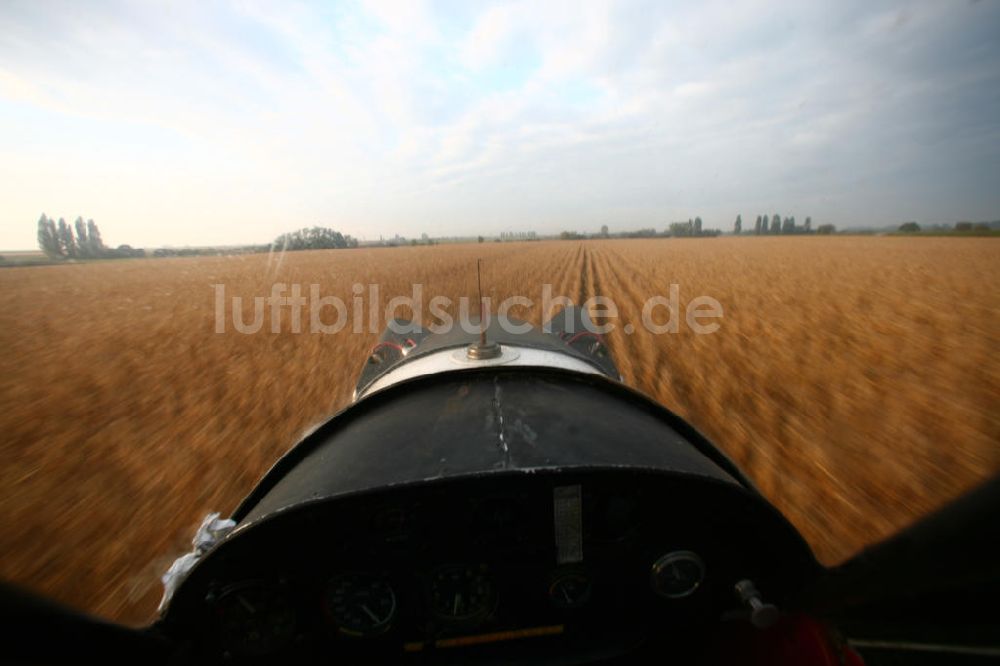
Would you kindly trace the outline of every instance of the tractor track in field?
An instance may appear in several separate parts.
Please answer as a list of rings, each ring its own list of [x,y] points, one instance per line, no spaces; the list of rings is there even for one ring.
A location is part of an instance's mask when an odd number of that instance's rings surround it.
[[[626,271],[623,267],[628,264],[619,253],[609,247],[603,254],[603,270],[608,276],[607,280],[612,290],[611,297],[615,299],[619,312],[619,325],[608,341],[616,360],[621,359],[620,368],[626,382],[652,395],[660,397],[659,383],[664,381],[664,371],[668,366],[668,353],[664,347],[666,341],[657,339],[645,329],[642,320],[642,308],[647,299],[658,294],[651,283],[641,278],[637,270]],[[645,289],[639,286],[639,282],[645,283]]]
[[[562,268],[559,272],[556,281],[552,283],[552,293],[553,301],[548,312],[543,312],[543,320],[551,319],[562,306],[557,299],[561,297],[573,298],[574,291],[579,294],[579,283],[581,279],[581,273],[584,260],[584,250],[582,244],[577,243],[569,256],[567,260],[561,262]]]
[[[584,243],[580,243],[579,278],[576,293],[575,304],[581,308],[591,295],[593,295],[592,286],[592,261],[591,252]]]

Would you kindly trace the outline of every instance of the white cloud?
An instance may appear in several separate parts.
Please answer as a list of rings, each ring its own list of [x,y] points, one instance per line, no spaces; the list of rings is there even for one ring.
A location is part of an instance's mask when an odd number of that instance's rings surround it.
[[[620,226],[656,223],[675,215],[732,218],[743,207],[777,207],[815,218],[861,211],[876,220],[891,219],[899,197],[854,204],[850,185],[863,176],[895,193],[909,187],[931,216],[996,217],[995,187],[971,196],[958,180],[999,166],[1000,157],[985,139],[998,133],[999,48],[988,34],[1000,11],[988,3],[943,9],[935,2],[902,3],[873,12],[862,2],[780,5],[762,1],[708,2],[514,2],[470,9],[470,16],[444,16],[441,6],[420,3],[172,5],[167,8],[127,2],[116,6],[13,4],[0,17],[0,139],[7,150],[0,181],[0,246],[31,246],[37,214],[92,215],[124,242],[143,244],[266,240],[289,226],[324,222],[361,236],[422,231],[438,234],[489,230],[468,228],[471,209],[489,209],[479,220],[502,226],[506,218],[547,225],[549,230],[628,211]],[[931,179],[938,183],[934,201],[918,185]],[[835,200],[827,209],[800,209]]]
[[[505,4],[498,6],[490,7],[480,18],[464,40],[460,48],[461,60],[468,69],[478,70],[485,66],[492,64],[500,57],[502,49],[507,46],[514,33],[516,14],[520,9],[513,4]]]
[[[396,38],[422,42],[434,41],[437,37],[438,31],[425,3],[420,0],[363,0],[362,5],[366,12],[377,18]]]
[[[691,81],[679,85],[674,88],[674,95],[679,98],[693,98],[703,96],[711,93],[714,89],[714,85],[708,81]]]

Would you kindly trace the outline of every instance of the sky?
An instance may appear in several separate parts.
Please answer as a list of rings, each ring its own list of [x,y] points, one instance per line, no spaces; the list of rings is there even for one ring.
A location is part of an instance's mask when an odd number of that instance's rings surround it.
[[[0,5],[0,249],[34,249],[38,216],[95,219],[107,244],[143,247],[261,243],[300,226],[324,225],[358,237],[486,235],[505,232],[656,228],[699,214],[708,228],[731,229],[735,215],[781,214],[842,227],[1000,218],[1000,2],[993,0],[774,2],[761,1],[529,2],[145,2],[5,0]]]

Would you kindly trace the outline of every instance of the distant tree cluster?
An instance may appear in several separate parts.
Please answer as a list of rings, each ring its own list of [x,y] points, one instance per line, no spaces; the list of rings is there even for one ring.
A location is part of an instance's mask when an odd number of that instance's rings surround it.
[[[602,225],[601,229],[598,233],[586,234],[573,231],[564,231],[559,234],[559,240],[579,240],[592,239],[625,238],[630,239],[639,238],[654,238],[669,235],[668,233],[661,234],[654,228],[642,228],[634,230],[629,230],[611,234],[607,225]]]
[[[715,236],[720,233],[716,230],[707,230],[703,228],[703,221],[699,216],[684,222],[674,222],[669,225],[666,235],[671,236],[688,237]]]
[[[991,226],[990,223],[982,222],[975,223],[967,221],[964,221],[955,223],[954,230],[956,232],[962,233],[975,232],[987,232],[991,230]]]
[[[77,217],[73,225],[68,224],[62,217],[57,222],[43,213],[38,221],[37,236],[39,247],[49,259],[58,260],[108,258],[121,257],[144,256],[144,251],[140,249],[136,250],[127,245],[122,245],[114,249],[105,246],[99,228],[92,219],[85,222],[82,217]]]
[[[676,222],[669,224],[666,230],[659,232],[653,227],[622,231],[615,233],[611,233],[608,225],[602,225],[598,233],[584,234],[573,231],[564,231],[559,234],[559,240],[574,240],[620,238],[630,239],[668,237],[713,237],[719,235],[719,230],[703,228],[703,223],[701,217],[696,217],[685,222]]]
[[[311,228],[305,228],[280,235],[272,244],[272,248],[278,250],[304,250],[353,248],[358,246],[357,239],[328,228],[315,226]]]
[[[674,222],[669,225],[669,234],[673,236],[688,236],[693,235],[693,226],[691,222]]]
[[[152,251],[152,256],[157,258],[178,257],[221,256],[234,256],[267,252],[271,249],[271,245],[245,245],[247,246],[207,247],[171,247],[159,248]],[[137,250],[141,253],[145,256],[144,250]]]
[[[85,224],[81,216],[76,219],[74,226],[70,225],[62,218],[57,221],[49,218],[43,213],[39,219],[37,236],[40,249],[51,259],[62,259],[92,257],[102,256],[106,249],[96,224],[91,220]]]
[[[925,228],[913,220],[899,225],[895,231],[899,233],[910,234],[953,235],[996,235],[1000,230],[1000,221],[984,222],[959,221],[953,225],[945,223],[928,224]]]
[[[813,234],[811,217],[806,217],[802,225],[798,225],[794,216],[782,218],[779,214],[769,215],[757,215],[754,223],[753,234],[758,235],[782,235]],[[742,232],[742,219],[738,214],[733,233],[739,234]]]
[[[499,239],[504,242],[513,241],[538,240],[537,232],[532,231],[507,231],[502,233],[501,231]]]
[[[653,238],[659,235],[655,228],[643,228],[637,230],[620,232],[617,237],[626,238]],[[611,237],[602,232],[598,237],[602,238]]]

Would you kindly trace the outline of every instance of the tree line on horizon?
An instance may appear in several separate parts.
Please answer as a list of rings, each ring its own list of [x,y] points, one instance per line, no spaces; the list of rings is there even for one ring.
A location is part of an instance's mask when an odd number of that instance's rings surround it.
[[[926,231],[931,233],[938,232],[954,232],[958,234],[989,234],[996,230],[1000,230],[1000,221],[988,222],[976,222],[964,221],[956,222],[954,226],[947,224],[939,224],[931,225],[926,229],[914,221],[902,223],[896,230],[901,233],[914,234],[918,234]]]
[[[820,225],[817,229],[813,229],[811,217],[807,217],[802,225],[797,224],[794,216],[782,218],[779,214],[757,216],[752,233],[759,235],[834,234],[837,228],[831,224]],[[714,237],[723,233],[717,229],[705,228],[701,217],[697,216],[685,222],[680,221],[670,223],[662,233],[653,228],[649,228],[620,232],[612,235],[619,238],[687,237]],[[581,234],[574,231],[562,231],[558,237],[563,240],[579,240],[587,238],[611,238],[607,225],[603,225],[600,234]],[[736,236],[743,233],[742,214],[738,214],[732,231]]]
[[[674,222],[669,225],[666,235],[673,236],[690,236],[695,237],[719,235],[720,231],[712,229],[704,229],[702,218],[698,216],[685,222]]]
[[[285,233],[278,236],[272,244],[271,249],[280,251],[285,250],[292,251],[303,250],[356,248],[359,244],[357,239],[329,228],[315,226],[310,228],[303,228],[296,231]]]
[[[802,225],[798,225],[794,215],[782,218],[777,212],[769,218],[767,214],[760,215],[756,217],[752,231],[753,235],[772,235],[819,234],[831,234],[836,232],[835,225],[829,224],[820,225],[814,232],[811,217],[807,216]],[[742,228],[743,224],[741,215],[737,215],[736,221],[734,222],[733,233],[738,236],[743,232]]]
[[[61,217],[58,222],[43,213],[38,221],[37,238],[39,247],[48,258],[54,260],[65,260],[144,256],[144,251],[134,249],[127,245],[122,245],[117,248],[110,248],[105,245],[100,231],[96,223],[91,218],[84,222],[82,216],[78,216],[72,226]]]
[[[659,232],[653,227],[634,230],[619,232],[612,234],[607,225],[603,225],[599,234],[582,234],[575,231],[562,231],[557,238],[561,240],[578,240],[600,238],[634,238],[677,237],[713,237],[722,234],[718,229],[704,229],[702,218],[698,216],[683,222],[672,222],[663,232]]]
[[[93,219],[84,220],[82,216],[78,216],[73,224],[67,223],[64,218],[54,219],[42,213],[37,224],[37,236],[38,246],[48,259],[61,261],[106,258],[145,257],[145,250],[132,248],[128,245],[120,245],[116,248],[107,247],[98,226]],[[273,250],[289,250],[334,249],[358,247],[359,241],[351,236],[329,228],[315,226],[279,235],[272,244],[229,248],[159,248],[151,253],[156,257],[181,256],[198,256],[208,254],[239,254],[247,252],[265,252]]]

